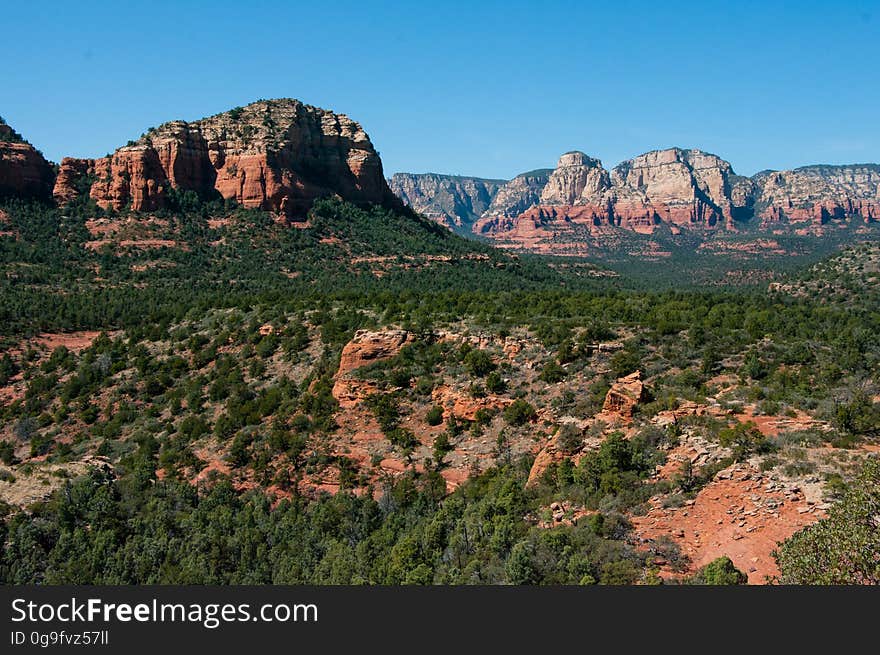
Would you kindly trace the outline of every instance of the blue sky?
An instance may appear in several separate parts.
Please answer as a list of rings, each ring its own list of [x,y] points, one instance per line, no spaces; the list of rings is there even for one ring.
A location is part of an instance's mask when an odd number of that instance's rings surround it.
[[[740,174],[812,163],[880,162],[880,0],[773,2],[634,2],[401,2],[159,1],[149,2],[9,2],[3,8],[1,115],[54,161],[64,156],[99,156],[140,135],[146,128],[174,118],[195,119],[261,98],[291,97],[348,114],[363,124],[383,158],[386,174],[408,170],[508,178],[527,169],[552,166],[563,151],[581,149],[610,166],[642,152],[667,146],[699,147],[728,159]]]

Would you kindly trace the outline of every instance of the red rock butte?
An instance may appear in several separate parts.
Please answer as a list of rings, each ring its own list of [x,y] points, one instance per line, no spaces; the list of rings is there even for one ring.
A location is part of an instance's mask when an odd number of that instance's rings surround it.
[[[128,207],[135,211],[153,211],[166,206],[172,189],[195,192],[203,198],[219,195],[248,207],[278,212],[289,218],[302,218],[317,198],[334,195],[358,204],[376,203],[394,205],[398,202],[385,183],[381,160],[364,129],[350,118],[291,99],[263,100],[194,122],[173,121],[148,130],[141,138],[100,159],[62,159],[53,194],[60,205],[77,198],[83,176],[89,176],[89,194],[102,208],[118,210]]]

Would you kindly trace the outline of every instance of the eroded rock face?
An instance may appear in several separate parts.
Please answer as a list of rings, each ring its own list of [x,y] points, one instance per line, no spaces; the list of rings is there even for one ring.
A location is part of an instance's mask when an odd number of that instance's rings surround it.
[[[707,227],[731,223],[734,218],[734,204],[731,198],[731,190],[737,178],[728,163],[713,155],[697,150],[673,149],[650,152],[620,164],[610,173],[603,168],[601,162],[578,152],[564,154],[542,193],[539,208],[546,216],[554,214],[565,219],[575,218],[588,224],[621,226],[636,231],[648,231],[660,223]],[[751,197],[741,192],[741,201],[744,205]]]
[[[812,222],[821,224],[830,220],[858,217],[866,221],[880,220],[880,166],[867,164],[847,166],[812,166],[792,170],[763,173],[755,176],[756,189],[755,207],[764,225],[782,222]]]
[[[489,208],[500,189],[506,184],[504,180],[499,180],[445,175],[430,173],[423,174],[395,173],[388,182],[391,190],[406,204],[425,216],[452,229],[466,228],[469,232],[470,225]]]
[[[118,210],[128,206],[137,211],[152,211],[165,205],[171,189],[194,192],[203,197],[219,195],[251,208],[260,208],[281,213],[292,218],[303,217],[315,200],[321,196],[337,195],[350,202],[397,204],[385,181],[379,157],[362,127],[347,116],[307,105],[292,99],[262,101],[194,122],[172,121],[149,131],[135,143],[119,149],[111,156],[84,163],[80,160],[64,160],[54,195],[61,203],[77,195],[76,181],[84,174],[94,174],[89,193],[99,206]]]
[[[129,204],[134,211],[152,211],[162,207],[169,187],[167,178],[155,150],[144,146],[137,146],[118,151],[111,157],[96,160],[93,171],[97,179],[91,187],[90,195],[101,207],[119,210]]]
[[[432,396],[433,401],[444,409],[444,419],[456,418],[471,421],[477,420],[478,411],[489,411],[496,412],[502,410],[512,403],[512,399],[491,395],[476,398],[466,393],[456,391],[447,387],[438,387],[433,391]]]
[[[342,407],[354,405],[375,390],[371,383],[352,378],[351,373],[362,367],[374,362],[389,359],[398,354],[403,347],[414,340],[413,335],[405,330],[389,329],[380,331],[358,330],[352,340],[345,345],[341,354],[339,367],[334,377],[333,395]]]
[[[14,130],[0,119],[0,198],[9,197],[51,199],[54,171],[51,165],[32,145],[28,143]]]
[[[549,468],[565,459],[565,454],[559,449],[554,436],[545,447],[540,450],[536,456],[529,473],[525,487],[532,487],[538,484]]]
[[[634,212],[639,215],[644,211],[651,213],[659,220],[678,225],[698,224],[712,228],[720,222],[731,221],[733,216],[730,190],[735,176],[729,163],[714,155],[697,150],[685,150],[674,148],[644,154],[615,167],[612,175],[615,192],[615,212],[618,222],[624,222]]]
[[[822,223],[835,219],[858,218],[867,221],[880,220],[880,165],[815,166],[787,171],[764,173],[748,178],[736,175],[729,163],[714,155],[699,150],[674,148],[644,154],[616,166],[610,174],[610,185],[605,185],[597,160],[585,157],[580,161],[574,161],[571,154],[565,155],[544,191],[539,205],[547,216],[550,206],[561,216],[593,217],[595,226],[605,223],[638,231],[648,231],[660,224],[688,227],[736,229],[737,223],[758,217],[764,224],[807,221]]]
[[[758,221],[765,227],[777,229],[788,223],[823,224],[832,220],[880,221],[880,166],[871,164],[844,166],[813,166],[787,171],[761,173],[750,178],[737,175],[729,163],[715,155],[694,149],[671,148],[642,154],[607,171],[599,160],[577,151],[563,154],[553,171],[537,171],[519,176],[501,187],[486,210],[472,223],[471,232],[492,238],[501,246],[555,254],[583,255],[598,244],[613,242],[614,227],[649,235],[664,224],[675,235],[683,229],[736,231],[746,222]],[[428,191],[420,201],[427,205],[433,201]]]
[[[602,204],[606,192],[611,188],[611,180],[608,172],[603,168],[600,160],[592,158],[581,152],[573,151],[562,155],[541,194],[540,203],[551,205]]]
[[[52,194],[58,204],[66,204],[78,198],[84,189],[88,193],[89,177],[94,174],[95,161],[91,159],[85,159],[64,157],[59,167]]]
[[[508,182],[499,189],[488,209],[484,212],[485,216],[513,217],[519,215],[540,202],[541,195],[551,176],[553,169],[538,169],[517,176]]]

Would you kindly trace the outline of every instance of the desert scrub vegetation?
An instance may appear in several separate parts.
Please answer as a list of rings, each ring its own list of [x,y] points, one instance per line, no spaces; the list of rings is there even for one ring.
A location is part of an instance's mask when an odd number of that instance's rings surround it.
[[[873,579],[858,545],[871,546],[870,522],[856,507],[872,502],[870,495],[850,499],[850,471],[880,431],[877,378],[880,367],[880,303],[866,284],[857,303],[841,292],[821,298],[692,284],[652,285],[652,279],[570,277],[541,258],[499,252],[404,213],[322,199],[299,228],[277,224],[269,214],[180,193],[151,222],[131,213],[101,211],[85,196],[64,210],[33,203],[3,201],[8,224],[0,238],[1,387],[11,390],[1,407],[0,460],[19,478],[44,461],[52,466],[95,454],[107,456],[116,470],[63,481],[63,489],[25,512],[4,504],[0,577],[3,582],[138,583],[623,583],[655,581],[646,558],[661,556],[681,568],[680,557],[668,543],[649,554],[628,543],[629,523],[659,493],[668,507],[684,504],[731,463],[757,459],[767,472],[822,478],[843,509],[779,548],[784,581]],[[332,392],[342,349],[357,331],[390,326],[408,329],[415,339],[395,356],[351,372],[376,391],[363,404],[390,447],[362,456],[375,473],[389,453],[403,458],[397,475],[365,473],[340,434],[341,407]],[[614,379],[640,369],[653,391],[635,410],[636,435],[626,440],[614,426],[597,424],[586,434],[571,426],[596,416]],[[116,237],[167,239],[177,247],[91,249],[87,220],[103,218],[134,233]],[[722,453],[703,465],[683,465],[666,480],[651,477],[670,450],[688,438],[703,439]],[[555,429],[564,460],[550,467],[534,488],[524,488],[532,457],[514,453],[513,441],[539,447]],[[530,519],[563,498],[594,512],[570,525],[539,529]],[[824,426],[768,436],[731,415],[817,420]],[[31,345],[43,332],[98,331],[90,346],[39,351]],[[445,418],[435,391],[446,389],[474,407],[487,398],[497,405],[476,410],[471,421]],[[668,431],[645,427],[657,414],[689,404],[717,406],[720,416],[680,416]],[[469,479],[453,490],[443,477],[468,438],[476,450],[456,462]],[[854,458],[826,462],[800,453],[827,445],[850,448]],[[301,481],[328,477],[341,490],[334,496],[301,494]],[[699,574],[707,585],[741,580],[724,561]],[[473,337],[480,347],[435,339],[442,329]],[[509,357],[500,344],[511,334],[528,345]],[[857,288],[852,262],[834,288]],[[585,438],[596,448],[580,454]],[[846,522],[857,526],[848,542]],[[821,275],[835,275],[831,261]]]
[[[853,484],[847,486],[841,499],[831,507],[828,517],[800,531],[784,542],[775,553],[781,572],[780,581],[785,584],[880,584],[880,459],[872,457],[865,463],[862,471]]]

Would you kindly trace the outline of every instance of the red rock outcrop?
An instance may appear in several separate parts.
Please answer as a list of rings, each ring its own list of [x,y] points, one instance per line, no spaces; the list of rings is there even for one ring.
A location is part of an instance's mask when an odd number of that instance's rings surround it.
[[[164,203],[168,187],[168,180],[158,158],[156,151],[144,146],[121,149],[110,157],[96,160],[94,167],[94,173],[97,179],[92,185],[90,194],[100,207],[119,210],[129,204],[134,211],[152,211],[160,208]]]
[[[576,151],[563,154],[543,189],[538,202],[517,216],[492,212],[492,206],[474,226],[474,231],[498,239],[512,241],[514,245],[546,252],[577,254],[583,251],[584,237],[608,227],[619,227],[649,235],[658,225],[665,224],[673,227],[688,226],[704,228],[731,227],[740,210],[752,201],[750,187],[734,174],[730,164],[715,156],[701,151],[674,149],[650,152],[623,163],[609,173],[598,160]]]
[[[644,400],[645,390],[640,370],[617,380],[608,391],[602,407],[602,414],[627,420],[632,418],[635,407]]]
[[[262,101],[194,122],[174,121],[150,130],[135,143],[119,149],[111,156],[95,160],[64,160],[54,195],[59,202],[66,202],[77,195],[76,182],[90,172],[95,178],[89,193],[99,206],[119,210],[129,206],[136,211],[151,211],[167,205],[170,190],[192,191],[203,197],[218,195],[238,202],[246,207],[271,210],[292,218],[304,217],[316,198],[335,194],[350,202],[398,204],[385,182],[379,157],[361,126],[344,115],[313,107],[291,99]]]
[[[432,399],[435,404],[444,408],[444,418],[448,419],[452,417],[470,421],[476,420],[478,411],[500,411],[512,403],[511,399],[493,395],[489,395],[481,397],[474,397],[464,392],[459,392],[445,386],[439,386],[432,392]]]
[[[540,205],[602,205],[606,193],[611,187],[611,178],[598,159],[591,158],[581,152],[573,151],[562,155],[541,194]]]
[[[673,149],[654,151],[639,156],[617,166],[611,174],[615,193],[615,215],[622,219],[636,207],[636,215],[646,210],[661,221],[678,225],[698,224],[707,227],[713,227],[720,222],[732,221],[732,204],[730,196],[730,189],[734,173],[729,163],[716,156],[699,150]],[[617,204],[622,204],[624,211],[618,213]]]
[[[65,157],[60,164],[52,193],[56,201],[60,204],[66,204],[79,197],[82,183],[87,183],[87,176],[94,174],[94,160]]]
[[[559,450],[554,436],[545,447],[540,450],[536,456],[529,473],[525,487],[533,487],[540,481],[550,467],[561,462],[566,456]]]
[[[0,197],[10,197],[50,199],[54,176],[54,171],[51,165],[39,152],[0,118]]]
[[[357,369],[374,362],[392,358],[406,345],[414,340],[413,335],[405,330],[390,329],[378,331],[359,330],[344,347],[341,354],[339,367],[334,377],[333,395],[342,407],[352,406],[374,391],[376,386],[369,382],[354,379],[350,374]]]

